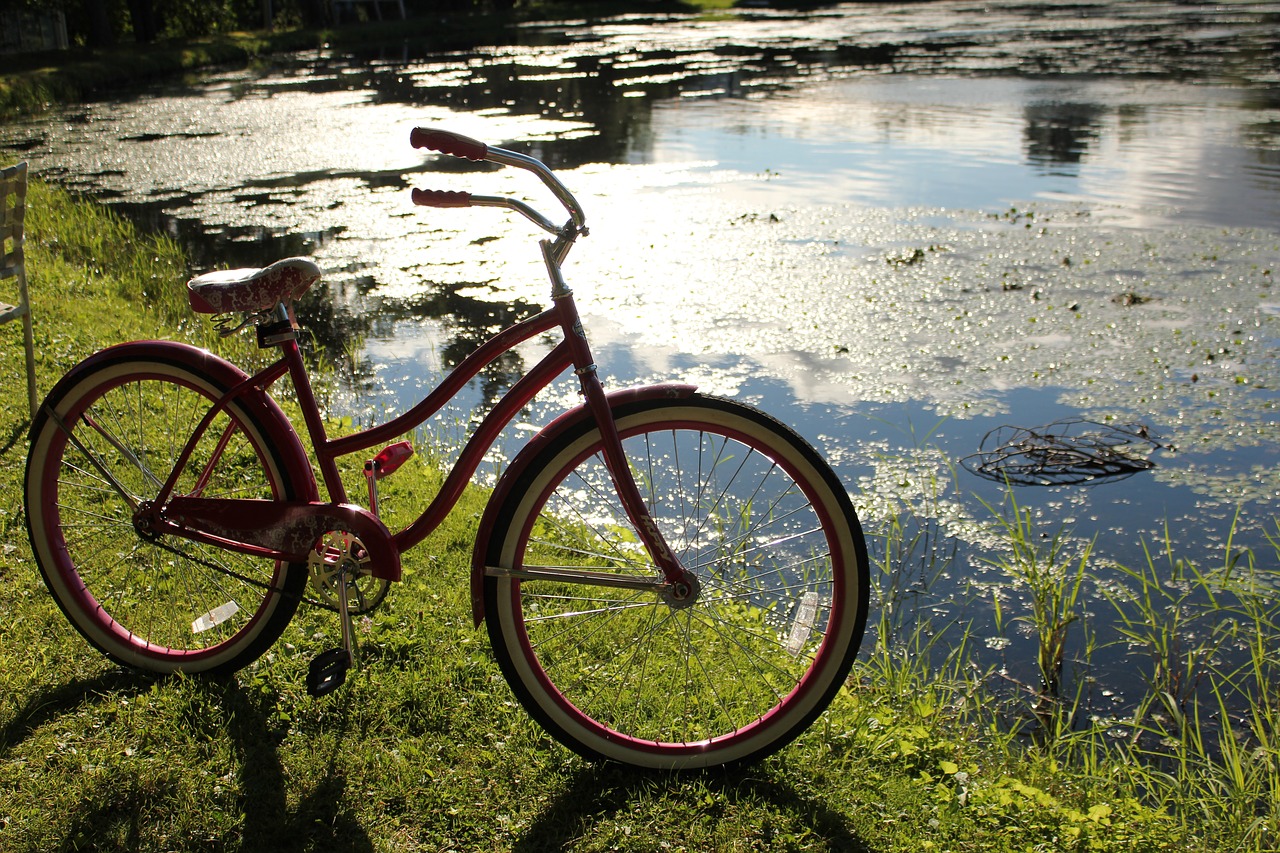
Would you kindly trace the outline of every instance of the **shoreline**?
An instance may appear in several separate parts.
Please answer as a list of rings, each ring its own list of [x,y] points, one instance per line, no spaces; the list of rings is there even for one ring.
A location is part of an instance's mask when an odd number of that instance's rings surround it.
[[[657,0],[653,2],[612,1],[600,4],[566,3],[541,4],[529,10],[496,15],[469,12],[356,24],[334,28],[236,32],[193,39],[164,41],[146,45],[123,43],[104,48],[84,48],[4,56],[11,69],[0,74],[0,119],[12,119],[39,114],[57,104],[75,103],[152,80],[192,73],[216,66],[246,66],[272,55],[331,47],[350,47],[393,40],[422,40],[436,50],[464,49],[487,39],[498,38],[519,24],[565,17],[606,16],[640,11],[656,14],[683,14],[732,10],[732,0]]]

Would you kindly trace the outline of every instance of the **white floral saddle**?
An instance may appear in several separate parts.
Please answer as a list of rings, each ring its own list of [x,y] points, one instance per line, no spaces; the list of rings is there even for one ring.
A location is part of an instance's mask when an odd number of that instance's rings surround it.
[[[187,283],[190,307],[197,313],[224,314],[236,312],[255,313],[267,310],[282,302],[289,302],[302,296],[322,275],[316,263],[304,258],[286,258],[263,268],[251,268],[215,271],[196,276]]]

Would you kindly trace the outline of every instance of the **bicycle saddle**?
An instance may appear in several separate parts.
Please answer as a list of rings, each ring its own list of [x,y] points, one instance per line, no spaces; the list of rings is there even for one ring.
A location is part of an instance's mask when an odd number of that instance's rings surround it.
[[[187,286],[190,306],[196,313],[217,314],[237,312],[253,313],[269,309],[280,303],[301,297],[319,278],[322,273],[316,264],[306,258],[286,258],[263,268],[249,268],[208,272],[190,279]]]

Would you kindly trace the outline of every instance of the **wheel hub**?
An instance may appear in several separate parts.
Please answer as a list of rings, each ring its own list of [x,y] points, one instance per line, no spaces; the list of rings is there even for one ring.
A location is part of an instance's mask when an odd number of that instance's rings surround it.
[[[142,501],[133,515],[132,521],[135,531],[143,540],[154,541],[160,537],[158,512],[152,501]]]
[[[664,602],[674,609],[685,609],[695,604],[700,595],[701,585],[696,575],[686,569],[681,579],[673,583],[666,583],[660,591],[660,595]]]

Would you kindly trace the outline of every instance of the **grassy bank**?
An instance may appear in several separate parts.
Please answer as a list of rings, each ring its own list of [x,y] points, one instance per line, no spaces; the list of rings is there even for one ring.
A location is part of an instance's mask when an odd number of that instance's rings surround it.
[[[81,49],[6,57],[6,71],[0,74],[0,119],[41,112],[52,104],[73,103],[110,90],[192,72],[212,65],[243,65],[271,52],[315,48],[323,34],[295,31],[275,34],[231,34],[190,41],[141,46],[131,44],[101,49]]]
[[[335,643],[335,620],[305,608],[272,653],[231,679],[153,679],[112,666],[75,634],[44,590],[26,544],[21,490],[26,420],[20,328],[0,328],[0,621],[0,849],[14,852],[86,849],[132,851],[688,850],[1013,851],[1040,850],[1273,850],[1280,797],[1275,610],[1232,611],[1237,640],[1256,643],[1254,721],[1226,740],[1239,748],[1223,757],[1206,748],[1211,720],[1172,722],[1156,713],[1132,722],[1174,742],[1165,748],[1106,736],[1108,725],[1071,723],[1069,702],[1047,703],[1036,738],[1008,727],[1010,707],[965,655],[966,634],[942,635],[929,624],[893,624],[893,608],[878,607],[880,641],[865,649],[850,687],[811,731],[779,755],[738,774],[649,775],[585,763],[551,741],[520,710],[468,615],[467,569],[482,492],[467,495],[450,525],[406,557],[406,579],[360,630],[364,666],[340,691],[319,701],[306,696],[303,677],[310,657]],[[185,262],[171,242],[141,234],[93,206],[37,184],[30,198],[29,252],[42,392],[71,362],[110,342],[156,335],[251,351],[213,338],[181,305]],[[1044,590],[1045,608],[1009,615],[1049,629],[1069,621],[1077,561],[1053,550],[1014,506],[1007,525],[1009,582]],[[891,602],[902,568],[939,549],[905,507],[894,522],[874,530],[880,605]],[[384,500],[392,513],[404,511],[404,494],[434,490],[440,477],[419,460],[388,480]],[[1134,571],[1132,588],[1146,591],[1151,617],[1134,616],[1132,630],[1159,644],[1162,584]]]

